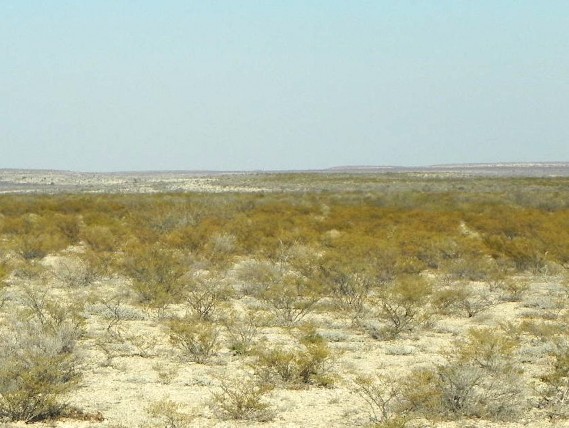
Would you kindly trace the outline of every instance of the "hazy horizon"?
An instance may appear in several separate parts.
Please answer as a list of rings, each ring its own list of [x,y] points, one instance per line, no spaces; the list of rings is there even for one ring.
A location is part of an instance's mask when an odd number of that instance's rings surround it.
[[[179,173],[214,174],[222,174],[275,173],[332,172],[376,170],[380,172],[386,170],[390,172],[421,171],[432,170],[433,172],[447,170],[469,170],[490,171],[494,169],[504,171],[510,169],[516,170],[521,176],[527,168],[531,176],[536,171],[545,171],[554,170],[558,173],[560,168],[564,170],[569,169],[569,162],[561,161],[545,161],[541,162],[522,162],[458,163],[423,165],[338,165],[325,168],[301,169],[264,169],[246,170],[184,169],[165,169],[161,170],[153,169],[131,170],[86,170],[42,168],[10,168],[0,167],[0,171],[17,171],[39,173],[44,172],[54,172],[86,174],[153,174],[170,173],[175,174]]]
[[[163,1],[42,2],[23,0],[0,3],[0,168],[68,170],[81,172],[142,171],[260,171],[325,169],[342,166],[391,166],[414,167],[448,164],[545,162],[569,162],[569,25],[569,3],[561,1],[374,1]]]

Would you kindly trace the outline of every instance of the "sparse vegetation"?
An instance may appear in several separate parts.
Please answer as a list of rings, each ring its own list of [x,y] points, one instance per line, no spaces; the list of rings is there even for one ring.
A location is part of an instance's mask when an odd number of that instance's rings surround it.
[[[566,424],[569,395],[567,362],[569,282],[569,184],[566,178],[547,179],[422,177],[402,174],[296,174],[262,175],[219,178],[230,188],[231,180],[266,191],[211,193],[0,195],[0,420],[33,422],[61,418],[84,418],[108,411],[110,426],[146,426],[136,418],[146,410],[147,426],[207,426],[222,418],[225,424],[270,424],[275,416],[290,424],[341,423],[346,426],[409,427],[422,423],[435,427],[448,421],[521,421],[527,424],[548,420]],[[129,396],[133,421],[118,419],[121,393]],[[149,397],[134,396],[140,382]],[[100,378],[115,383],[106,389]],[[306,412],[308,403],[320,413]]]

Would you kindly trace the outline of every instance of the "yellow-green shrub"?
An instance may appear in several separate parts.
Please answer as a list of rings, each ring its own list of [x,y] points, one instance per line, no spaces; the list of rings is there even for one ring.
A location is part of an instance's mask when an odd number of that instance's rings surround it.
[[[168,324],[171,343],[182,351],[189,359],[198,363],[205,363],[218,349],[220,344],[219,339],[219,329],[216,324],[207,321],[203,321],[188,317],[184,318],[171,320]]]
[[[0,350],[0,419],[12,421],[17,420],[31,422],[60,416],[68,406],[63,399],[66,394],[76,388],[81,377],[78,358],[71,343],[67,337],[66,324],[52,325],[33,321],[10,326],[12,330],[2,335],[2,346]]]
[[[262,382],[258,380],[249,378],[241,378],[232,380],[222,380],[219,387],[219,391],[212,392],[212,405],[218,416],[223,419],[244,420],[262,422],[267,422],[273,419],[274,415],[269,404],[265,401],[265,397],[273,388],[270,384]]]
[[[408,275],[399,277],[391,284],[384,286],[373,299],[373,306],[374,316],[384,324],[378,331],[372,331],[372,335],[378,338],[393,339],[403,332],[408,332],[413,330],[428,320],[431,314],[426,305],[428,297],[431,293],[431,285],[420,276],[414,276]]]
[[[122,264],[123,272],[132,279],[132,287],[139,295],[142,302],[155,306],[161,306],[179,300],[182,295],[184,285],[183,276],[188,272],[189,268],[183,255],[176,251],[162,248],[159,244],[148,246],[134,244],[127,248]]]
[[[257,375],[266,383],[281,383],[288,387],[296,388],[309,385],[330,386],[334,384],[334,377],[329,370],[332,358],[332,353],[327,343],[319,334],[307,334],[302,340],[299,347],[288,348],[281,346],[258,349],[255,354],[257,359],[253,366]]]

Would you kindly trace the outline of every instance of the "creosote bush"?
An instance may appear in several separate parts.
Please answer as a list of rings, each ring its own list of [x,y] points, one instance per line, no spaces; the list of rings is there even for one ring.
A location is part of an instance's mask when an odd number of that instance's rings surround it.
[[[69,340],[69,334],[66,323],[56,327],[40,323],[36,319],[23,323],[19,322],[10,326],[10,330],[2,335],[2,346],[0,350],[0,418],[5,420],[33,422],[62,415],[67,407],[65,396],[76,388],[81,377],[79,369],[79,360],[74,349],[74,342]]]
[[[324,338],[315,332],[308,332],[301,338],[299,346],[295,347],[276,346],[268,348],[258,349],[255,353],[257,359],[253,367],[256,373],[265,383],[279,383],[290,388],[299,388],[311,385],[329,387],[334,384],[334,377],[331,372],[332,352]]]
[[[394,380],[379,376],[374,377],[370,376],[358,376],[355,380],[355,391],[368,405],[370,410],[372,423],[374,427],[391,428],[405,428],[407,421],[405,415],[397,413],[397,402],[400,398],[400,392],[398,389],[397,384]]]
[[[64,284],[70,287],[83,287],[91,285],[99,278],[100,274],[99,275],[100,270],[92,264],[80,257],[66,257],[59,261],[58,265],[53,272],[56,277]]]
[[[143,426],[145,427],[168,428],[187,428],[191,427],[194,416],[181,410],[181,405],[178,403],[168,399],[163,399],[151,403],[147,408],[146,412],[153,422]]]
[[[277,282],[281,274],[279,267],[274,263],[268,260],[262,260],[250,259],[239,263],[236,267],[236,278],[242,283],[241,290],[243,294],[250,296],[259,296],[272,284]]]
[[[322,295],[313,289],[310,284],[306,284],[306,279],[292,273],[284,276],[279,283],[274,284],[265,290],[259,297],[264,302],[268,304],[271,309],[285,325],[292,325],[300,321],[315,309],[318,302],[322,299]]]
[[[383,323],[379,330],[372,328],[372,336],[381,339],[386,339],[390,340],[398,337],[401,333],[413,331],[416,328],[426,322],[431,315],[426,304],[431,293],[431,285],[421,277],[413,275],[400,276],[391,284],[385,286],[374,296],[373,300],[375,315],[379,321]]]
[[[15,252],[24,258],[24,259],[29,260],[41,259],[50,253],[58,251],[66,247],[66,242],[60,236],[47,233],[34,232],[34,233],[19,236],[13,240]]]
[[[357,273],[341,273],[337,272],[331,279],[331,293],[334,300],[334,304],[339,310],[348,314],[354,322],[358,321],[364,316],[367,309],[366,306],[369,300],[370,291],[374,284],[372,279],[365,275]]]
[[[243,314],[239,314],[234,311],[223,314],[221,321],[226,330],[229,342],[229,347],[236,355],[246,355],[251,353],[257,343],[259,334],[262,326],[268,323],[267,315],[257,311],[248,311]]]
[[[183,257],[179,252],[162,248],[159,244],[149,246],[142,246],[134,245],[128,248],[123,264],[124,273],[132,279],[132,285],[143,303],[159,307],[178,300],[182,293],[184,285],[183,277],[189,270]]]
[[[0,250],[0,286],[1,288],[3,284],[5,280],[6,279],[7,279],[12,270],[7,260]]]
[[[82,307],[80,302],[74,304],[66,305],[60,302],[55,298],[49,295],[47,287],[38,287],[26,286],[23,290],[22,300],[23,308],[18,316],[25,320],[38,323],[44,331],[57,335],[63,347],[67,349],[73,349],[77,340],[82,336],[83,332],[84,319],[81,313]]]
[[[423,368],[414,370],[403,382],[401,390],[402,402],[402,411],[433,417],[440,417],[448,419],[458,419],[462,417],[479,418],[494,420],[512,420],[518,417],[526,405],[524,399],[526,390],[520,380],[520,375],[514,361],[514,352],[518,346],[515,340],[498,331],[487,329],[475,329],[470,331],[467,339],[448,352],[448,363],[432,369]]]
[[[541,379],[545,386],[542,396],[542,405],[547,411],[551,418],[565,418],[569,417],[569,345],[566,340],[557,343],[553,353],[552,352],[553,362],[548,373],[544,375]]]
[[[183,290],[183,294],[188,311],[190,316],[205,321],[210,321],[214,320],[218,312],[222,309],[222,305],[229,300],[233,293],[233,289],[226,285],[221,278],[214,275],[200,275],[194,274],[187,282]]]
[[[273,386],[267,383],[251,377],[243,377],[230,380],[221,380],[218,391],[213,392],[211,405],[219,417],[223,419],[244,420],[263,422],[271,421],[274,417],[274,414],[266,400],[266,396],[272,391]]]
[[[219,329],[217,325],[211,322],[189,317],[171,320],[168,325],[169,329],[171,343],[182,351],[189,359],[198,363],[205,363],[218,350],[219,344]]]
[[[324,290],[315,273],[310,271],[318,266],[306,266],[306,260],[302,263],[295,258],[299,255],[280,254],[281,260],[275,263],[273,268],[265,271],[264,283],[256,290],[255,297],[264,302],[283,324],[290,326],[300,321],[310,313],[315,310],[318,303],[323,297]]]
[[[468,284],[462,281],[437,290],[432,294],[432,305],[441,313],[447,315],[459,315],[471,318],[491,307],[494,303],[488,291],[479,287],[475,289]]]
[[[503,293],[503,299],[507,301],[511,301],[516,302],[521,300],[522,296],[530,287],[530,283],[526,279],[518,278],[507,278],[500,282],[498,286]]]

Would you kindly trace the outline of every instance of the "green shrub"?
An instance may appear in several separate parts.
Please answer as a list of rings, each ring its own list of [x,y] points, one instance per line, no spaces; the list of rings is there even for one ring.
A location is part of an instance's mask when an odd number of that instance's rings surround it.
[[[369,406],[371,414],[371,419],[375,427],[404,428],[407,422],[407,418],[400,414],[397,414],[397,402],[400,398],[400,393],[395,382],[384,377],[358,376],[355,381],[356,386],[355,391]]]
[[[127,254],[123,262],[123,270],[132,280],[132,287],[139,295],[142,302],[150,305],[159,307],[179,300],[182,295],[184,284],[183,278],[189,269],[184,258],[179,252],[163,248],[158,244],[151,246],[133,246],[128,249]]]
[[[205,363],[217,350],[219,346],[219,328],[213,323],[192,318],[184,318],[169,321],[170,340],[173,345],[182,350],[187,357],[198,363]]]
[[[183,294],[185,298],[185,303],[189,311],[190,316],[202,320],[210,321],[214,319],[218,312],[221,308],[223,303],[227,301],[232,295],[233,289],[226,285],[218,276],[203,275],[193,275],[187,282],[183,290]]]
[[[264,382],[271,383],[277,382],[293,388],[314,385],[328,387],[333,385],[334,379],[330,372],[330,367],[332,359],[332,353],[326,341],[319,335],[308,335],[301,340],[301,347],[289,348],[278,346],[256,350],[257,360],[253,367],[258,375]]]
[[[402,394],[405,410],[428,417],[441,417],[449,419],[458,419],[463,417],[502,420],[516,419],[525,407],[524,395],[525,390],[514,362],[513,353],[517,346],[516,342],[503,333],[488,329],[470,330],[467,339],[448,352],[448,363],[432,369],[416,369],[402,382]]]
[[[432,300],[433,305],[439,312],[447,315],[452,314],[458,314],[470,318],[487,309],[494,304],[489,294],[483,289],[474,290],[471,285],[463,283],[456,283],[451,286],[439,289],[433,293]]]
[[[155,424],[150,425],[151,427],[172,428],[187,428],[191,427],[194,418],[193,415],[185,413],[180,410],[180,404],[168,399],[165,399],[153,402],[147,407],[146,411]]]
[[[427,300],[431,292],[431,285],[419,276],[413,276],[407,275],[398,277],[394,283],[383,287],[374,298],[375,308],[374,306],[375,316],[383,323],[383,327],[378,331],[372,331],[372,335],[377,338],[394,339],[402,333],[411,331],[428,320],[430,313],[426,306]]]
[[[61,325],[55,330],[36,322],[12,325],[11,332],[3,335],[2,339],[3,343],[0,352],[0,418],[12,421],[19,420],[29,422],[60,416],[68,406],[63,399],[65,395],[77,387],[81,375],[78,368],[79,362],[71,342],[68,339],[67,325]]]
[[[252,351],[257,342],[257,338],[259,334],[261,326],[267,323],[267,316],[258,312],[248,312],[244,314],[238,314],[234,312],[225,313],[221,321],[227,332],[229,343],[229,347],[236,355],[247,355]]]
[[[569,417],[569,409],[567,405],[569,398],[569,346],[566,341],[556,342],[555,349],[551,356],[553,357],[553,362],[548,373],[540,378],[545,385],[542,395],[542,406],[545,407],[548,413],[551,418],[565,418]]]
[[[232,380],[222,380],[219,387],[221,389],[212,394],[212,406],[219,417],[223,419],[244,420],[262,422],[267,422],[273,419],[274,415],[270,408],[270,406],[265,400],[265,396],[273,389],[271,385],[251,378],[239,378]]]

